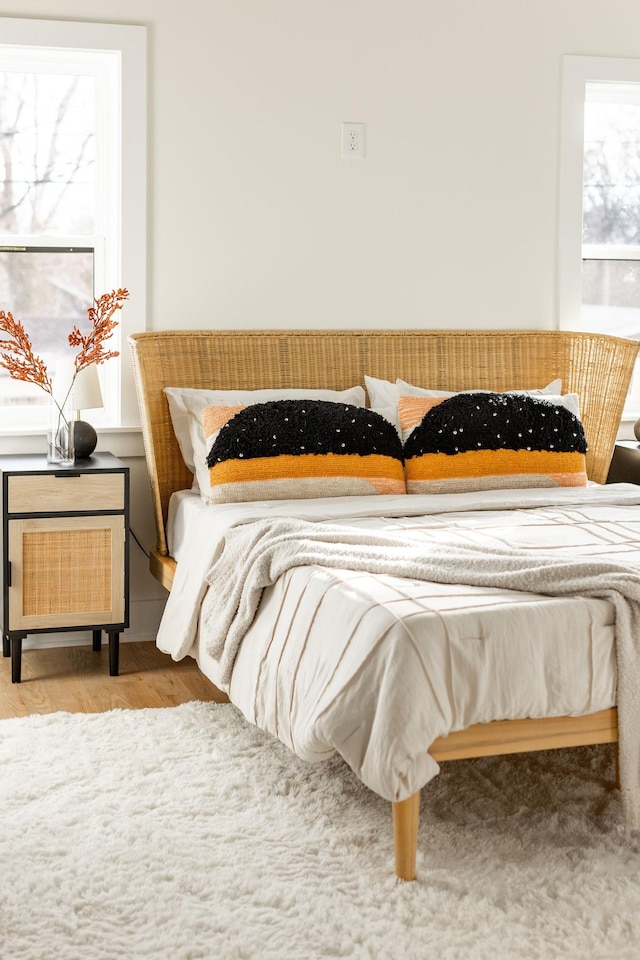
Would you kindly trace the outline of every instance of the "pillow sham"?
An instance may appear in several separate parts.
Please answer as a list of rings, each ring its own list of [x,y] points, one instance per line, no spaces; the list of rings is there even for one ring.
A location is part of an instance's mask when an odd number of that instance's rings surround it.
[[[212,503],[278,499],[305,499],[319,497],[406,493],[400,439],[391,424],[374,412],[354,405],[321,400],[274,400],[241,408],[216,406],[205,408],[202,414],[203,430],[210,447],[206,460],[209,477],[209,489],[201,488],[201,494]]]
[[[409,436],[404,446],[407,492],[411,494],[463,492],[489,489],[562,486],[585,486],[587,482],[585,463],[587,445],[581,421],[565,406],[539,397],[490,393],[466,393],[443,399],[430,408]]]
[[[365,375],[364,379],[368,397],[368,404],[370,409],[383,416],[393,424],[399,432],[399,426],[397,410],[397,404],[400,394],[399,387],[393,382]]]
[[[400,378],[396,379],[396,385],[401,395],[434,397],[432,396],[449,397],[461,392],[498,392],[478,389],[459,391],[437,391],[427,389],[410,384]],[[562,380],[557,378],[544,387],[531,389],[523,388],[516,388],[512,390],[504,391],[498,391],[501,393],[515,393],[535,396],[540,395],[557,395],[561,394],[562,386]]]
[[[207,490],[210,482],[205,461],[208,449],[205,445],[201,417],[202,410],[211,405],[247,405],[281,399],[322,399],[352,404],[361,407],[365,407],[365,393],[363,387],[356,386],[342,391],[298,388],[247,390],[222,390],[168,387],[163,389],[168,401],[173,429],[185,464],[194,475],[192,490]]]
[[[430,390],[410,384],[400,378],[393,382],[364,375],[369,401],[369,407],[392,421],[400,433],[397,405],[400,396],[406,396],[449,397],[455,395],[455,392]],[[556,379],[545,387],[539,389],[508,391],[536,395],[550,394],[559,395],[562,389],[562,379]],[[479,392],[470,390],[464,392]]]

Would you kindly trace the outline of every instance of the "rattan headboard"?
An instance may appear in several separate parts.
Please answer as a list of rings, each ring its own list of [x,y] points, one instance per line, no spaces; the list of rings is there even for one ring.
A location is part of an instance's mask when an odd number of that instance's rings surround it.
[[[560,331],[414,330],[317,330],[297,331],[275,330],[239,331],[204,330],[200,331],[164,331],[135,334],[130,337],[145,448],[156,516],[158,553],[167,555],[165,524],[171,493],[191,486],[192,478],[182,459],[172,428],[164,387],[239,389],[294,387],[341,389],[364,382],[364,374],[394,381],[397,377],[433,389],[461,390],[477,388],[504,390],[516,388],[539,388],[560,376],[564,393],[574,392],[580,395],[582,417],[589,445],[586,469],[590,478],[604,484],[633,367],[640,344],[636,341],[602,335]]]

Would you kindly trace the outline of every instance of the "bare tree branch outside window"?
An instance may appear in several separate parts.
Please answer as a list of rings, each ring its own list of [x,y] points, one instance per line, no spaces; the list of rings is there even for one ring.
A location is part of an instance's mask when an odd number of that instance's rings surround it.
[[[95,190],[96,152],[95,80],[93,76],[10,72],[0,72],[0,244],[0,308],[11,311],[31,330],[35,350],[53,362],[67,351],[66,332],[76,322],[81,328],[86,322],[86,312],[93,299],[93,258],[89,251],[70,255],[64,245],[64,237],[86,237],[89,247],[96,230]],[[25,392],[2,382],[0,386],[0,402],[25,402]],[[29,243],[30,251],[11,247],[14,237]],[[60,252],[46,248],[62,244]]]
[[[587,100],[585,107],[584,166],[583,171],[583,238],[584,250],[582,276],[582,319],[595,328],[623,336],[640,337],[640,104],[637,99],[621,96],[620,102],[606,95],[601,99]]]

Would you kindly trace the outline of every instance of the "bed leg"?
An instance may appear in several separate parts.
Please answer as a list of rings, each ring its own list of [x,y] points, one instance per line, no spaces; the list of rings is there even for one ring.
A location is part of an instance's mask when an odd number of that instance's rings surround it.
[[[413,881],[416,877],[416,863],[420,794],[419,790],[405,800],[392,803],[395,858],[395,872],[397,877],[406,881]]]

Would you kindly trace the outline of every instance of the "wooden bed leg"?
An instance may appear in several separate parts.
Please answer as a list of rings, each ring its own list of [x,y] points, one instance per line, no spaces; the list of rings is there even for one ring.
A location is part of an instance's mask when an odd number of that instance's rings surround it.
[[[397,877],[406,881],[414,881],[416,877],[416,863],[420,794],[419,790],[405,800],[392,803],[395,858],[395,872]]]

